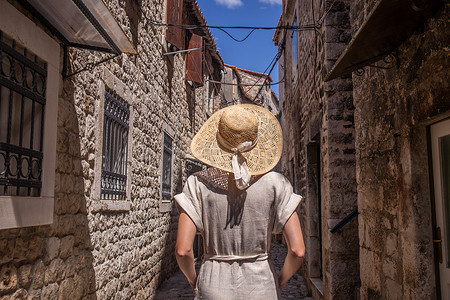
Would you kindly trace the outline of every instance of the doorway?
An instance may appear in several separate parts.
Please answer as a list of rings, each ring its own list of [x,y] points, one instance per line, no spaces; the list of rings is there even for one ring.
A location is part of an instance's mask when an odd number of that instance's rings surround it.
[[[323,281],[323,271],[322,234],[322,209],[321,186],[321,163],[320,142],[320,138],[316,136],[307,146],[307,182],[308,186],[307,191],[307,195],[308,199],[311,199],[311,206],[308,210],[309,219],[313,223],[309,225],[311,229],[309,240],[310,240],[310,261],[309,274],[311,278],[318,278]],[[316,249],[316,251],[311,251],[312,249]]]
[[[436,234],[434,241],[437,249],[436,253],[439,272],[441,299],[450,299],[450,119],[446,120],[430,126],[431,139],[433,183],[435,204],[436,224]]]

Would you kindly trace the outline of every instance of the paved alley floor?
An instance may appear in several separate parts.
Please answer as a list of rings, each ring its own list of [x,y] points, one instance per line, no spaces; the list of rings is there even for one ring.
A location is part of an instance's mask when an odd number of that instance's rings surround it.
[[[181,271],[177,271],[174,275],[164,282],[156,292],[155,300],[189,299],[193,299],[193,296],[191,288],[186,279]],[[282,291],[282,300],[297,299],[313,300],[313,298],[308,296],[308,291],[305,280],[300,274],[295,274],[289,281]],[[287,252],[287,248],[283,245],[274,243],[272,245],[271,254],[276,270],[278,271],[282,268],[283,262]]]

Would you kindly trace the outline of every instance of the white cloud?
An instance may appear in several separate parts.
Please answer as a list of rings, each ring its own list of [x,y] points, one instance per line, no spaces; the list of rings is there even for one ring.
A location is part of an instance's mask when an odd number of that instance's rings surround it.
[[[272,5],[280,5],[282,4],[282,0],[259,0],[260,2]]]
[[[214,0],[218,3],[227,7],[228,8],[232,9],[243,5],[243,2],[240,0]]]

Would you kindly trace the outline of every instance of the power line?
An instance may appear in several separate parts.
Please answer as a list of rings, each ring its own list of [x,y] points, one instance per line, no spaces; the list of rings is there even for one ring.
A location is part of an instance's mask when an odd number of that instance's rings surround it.
[[[260,77],[255,81],[253,85],[251,85],[246,91],[242,91],[245,93],[243,94],[247,94],[252,88],[256,86],[256,85],[259,81],[260,80],[264,77],[264,80],[268,78],[269,76],[269,74],[266,74],[266,72],[271,66],[274,61],[276,62],[277,61],[278,51],[277,53],[271,61],[268,66],[262,73]]]
[[[253,86],[251,87],[260,86],[270,86],[277,85],[285,81],[284,76],[283,79],[277,82],[264,84],[246,84],[232,83],[220,82],[222,81],[206,80],[205,82],[219,83],[223,85],[238,86],[244,86],[242,87],[249,86]],[[261,79],[260,77],[259,79]]]
[[[282,52],[284,52],[285,46],[284,48],[286,33],[284,36],[284,39],[282,43],[281,48],[277,53],[276,59],[271,68],[268,74],[267,73],[267,77],[269,77],[275,66],[279,59],[281,58]],[[255,102],[260,92],[261,92],[262,86],[259,89],[252,102]]]
[[[301,30],[304,29],[314,30],[316,28],[316,24],[311,24],[296,26],[239,26],[224,26],[202,25],[192,25],[174,24],[170,24],[154,21],[148,18],[147,19],[151,25],[156,26],[178,27],[178,28],[191,30],[196,29],[202,28],[219,29],[235,29],[266,30],[289,29]]]

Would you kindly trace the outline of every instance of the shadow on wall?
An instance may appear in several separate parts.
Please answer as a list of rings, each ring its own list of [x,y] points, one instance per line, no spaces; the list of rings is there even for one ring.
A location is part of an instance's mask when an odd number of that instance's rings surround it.
[[[64,95],[59,100],[57,143],[57,163],[55,181],[55,193],[54,222],[50,225],[16,229],[0,230],[0,296],[10,296],[14,299],[96,299],[95,291],[96,287],[93,264],[92,247],[89,232],[85,196],[85,183],[82,172],[79,131],[77,119],[73,101],[73,84],[67,80],[64,84]]]
[[[161,266],[161,270],[160,277],[158,281],[158,287],[166,280],[178,270],[178,266],[176,262],[175,253],[175,249],[177,233],[179,213],[174,200],[171,210],[168,214],[170,214],[170,218],[168,226],[168,231],[165,238],[164,245],[162,253]],[[174,180],[175,188],[174,195],[182,192],[183,184],[183,173],[179,171],[179,176]],[[163,299],[156,289],[154,299]]]

